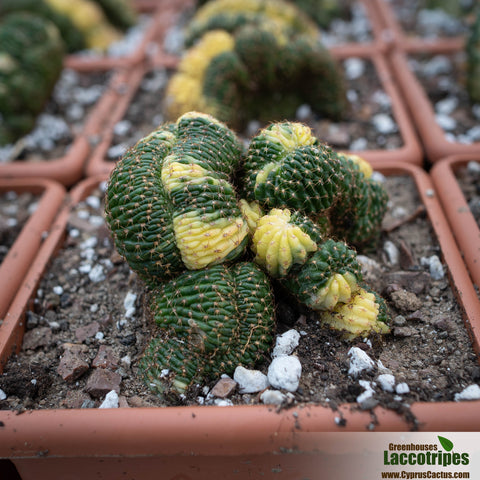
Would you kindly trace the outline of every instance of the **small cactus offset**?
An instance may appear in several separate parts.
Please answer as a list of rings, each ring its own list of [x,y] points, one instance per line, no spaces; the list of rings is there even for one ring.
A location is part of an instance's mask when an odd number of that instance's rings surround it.
[[[184,393],[192,383],[224,374],[231,374],[238,365],[253,366],[264,356],[271,347],[274,322],[274,307],[273,296],[268,278],[254,263],[240,262],[230,267],[219,265],[200,271],[186,272],[153,291],[151,307],[156,322],[160,329],[160,335],[152,340],[144,354],[139,367],[147,382],[160,394]]]
[[[351,339],[361,336],[365,337],[372,333],[383,334],[389,333],[387,308],[384,300],[377,294],[371,291],[367,288],[361,287],[355,293],[350,300],[342,304],[338,304],[333,310],[322,313],[321,320],[323,325],[335,330],[341,331],[346,339]]]
[[[0,145],[14,142],[33,128],[37,115],[41,112],[50,95],[63,67],[64,44],[55,25],[49,21],[37,16],[23,12],[9,13],[0,19],[0,102],[1,106],[0,125]]]
[[[472,103],[480,103],[480,8],[477,8],[473,23],[471,26],[468,36],[465,48],[467,59],[467,74],[466,87]]]
[[[154,284],[177,275],[186,269],[198,269],[236,258],[244,251],[248,238],[248,226],[242,215],[234,189],[229,179],[242,157],[243,148],[233,133],[224,125],[212,117],[194,112],[181,116],[175,124],[163,126],[137,143],[117,164],[110,178],[106,196],[106,218],[114,239],[117,250],[125,257],[131,268],[149,283]]]
[[[255,262],[264,267],[269,274],[274,277],[284,277],[295,264],[304,264],[309,254],[317,250],[317,242],[322,241],[322,234],[320,228],[309,219],[297,212],[292,213],[287,209],[273,209],[268,213],[257,220],[252,240],[252,249],[256,255]]]

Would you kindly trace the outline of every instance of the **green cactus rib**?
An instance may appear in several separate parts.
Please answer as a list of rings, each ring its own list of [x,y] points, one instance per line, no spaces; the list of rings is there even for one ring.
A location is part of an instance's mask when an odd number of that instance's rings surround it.
[[[143,355],[139,368],[148,384],[159,394],[184,393],[193,382],[198,382],[225,373],[230,375],[238,365],[252,366],[262,358],[271,346],[274,321],[274,306],[272,290],[268,278],[253,262],[240,262],[230,267],[217,265],[201,271],[186,272],[161,286],[153,292],[150,307],[161,333],[152,340]]]
[[[180,117],[176,123],[161,127],[140,141],[118,162],[110,177],[106,195],[106,218],[118,251],[124,256],[131,267],[149,284],[154,284],[173,277],[187,269],[198,269],[235,258],[246,250],[248,227],[241,214],[235,191],[229,179],[242,157],[243,148],[232,131],[212,117],[199,113],[191,112]]]
[[[470,99],[472,103],[480,103],[480,8],[477,7],[475,16],[469,32],[465,46],[465,51],[467,59],[466,86]]]
[[[361,168],[347,156],[339,154],[326,145],[320,143],[306,126],[293,122],[282,122],[272,124],[262,130],[251,140],[244,166],[244,194],[248,201],[257,201],[263,206],[269,208],[285,208],[294,209],[306,214],[319,223],[330,225],[332,236],[346,241],[354,245],[359,246],[373,240],[378,235],[381,221],[386,210],[388,197],[382,184],[365,175]]]
[[[331,310],[339,303],[345,303],[358,288],[359,283],[362,279],[361,268],[357,260],[356,252],[350,248],[343,242],[339,242],[329,238],[322,244],[318,246],[318,250],[312,254],[302,266],[294,266],[286,277],[279,279],[279,282],[303,304],[314,310]]]
[[[60,75],[63,66],[64,44],[54,24],[40,17],[23,12],[9,14],[1,18],[0,29],[0,103],[1,107],[0,126],[0,145],[14,142],[33,128],[37,116],[41,111],[50,96],[54,86]]]

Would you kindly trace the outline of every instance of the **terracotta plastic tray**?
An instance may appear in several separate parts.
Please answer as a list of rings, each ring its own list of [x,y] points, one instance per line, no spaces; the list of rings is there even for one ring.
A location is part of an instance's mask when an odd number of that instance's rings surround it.
[[[319,432],[365,432],[375,419],[375,431],[404,431],[410,428],[403,418],[393,411],[377,408],[373,412],[359,411],[354,404],[341,405],[338,412],[321,406],[307,405],[278,410],[270,406],[192,407],[49,410],[29,411],[20,415],[12,411],[0,411],[1,434],[0,457],[13,461],[23,480],[52,478],[53,474],[69,479],[91,478],[98,474],[103,478],[120,478],[126,472],[135,478],[156,479],[160,471],[167,478],[188,478],[195,473],[195,478],[207,478],[215,467],[215,476],[225,478],[250,472],[270,471],[282,464],[278,478],[293,478],[318,464],[311,463],[314,437],[301,434]],[[452,285],[455,285],[458,301],[465,313],[465,320],[471,334],[477,354],[480,350],[480,304],[429,176],[417,166],[408,163],[388,162],[373,165],[385,175],[406,175],[413,178],[440,245]],[[418,418],[420,430],[428,431],[475,431],[480,429],[480,401],[467,402],[417,403],[411,406],[412,413]],[[69,211],[67,206],[57,218],[54,231],[44,243],[9,311],[9,320],[21,330],[25,310],[50,257],[61,244]],[[72,191],[70,206],[84,197],[106,177],[100,176],[83,181]],[[341,413],[347,424],[342,427],[335,422]]]
[[[472,278],[477,287],[480,287],[480,230],[457,180],[456,173],[458,169],[467,165],[469,161],[480,161],[480,154],[475,157],[467,155],[455,155],[444,159],[435,164],[430,173],[436,188],[446,215]]]
[[[12,324],[8,312],[13,299],[16,295],[39,250],[52,234],[51,228],[65,195],[65,190],[60,184],[46,179],[30,179],[2,180],[0,182],[0,192],[4,193],[11,191],[18,193],[30,192],[39,196],[37,207],[25,224],[0,266],[0,317],[1,321],[0,326],[0,370],[3,363],[11,352],[15,345],[19,347],[21,336],[15,331],[19,328],[16,323]],[[47,234],[47,240],[43,239]]]

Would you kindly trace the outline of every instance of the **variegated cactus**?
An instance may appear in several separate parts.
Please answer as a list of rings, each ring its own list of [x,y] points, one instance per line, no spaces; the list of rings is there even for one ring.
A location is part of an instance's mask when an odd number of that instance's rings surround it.
[[[318,31],[315,23],[292,3],[282,0],[211,0],[197,10],[192,20],[188,25],[185,32],[185,41],[187,46],[191,46],[207,32],[213,30],[223,30],[233,34],[240,28],[251,23],[257,28],[272,22],[280,30],[285,32],[289,35],[305,34],[313,38],[318,37]]]
[[[387,307],[383,298],[366,288],[361,287],[352,295],[351,299],[344,303],[339,303],[333,310],[324,312],[320,318],[323,325],[332,329],[342,332],[343,336],[348,339],[352,339],[358,337],[366,337],[373,333],[380,334],[386,334],[390,332],[390,328],[388,325],[388,318]]]
[[[199,269],[236,258],[244,252],[248,239],[248,226],[242,215],[236,194],[230,178],[242,157],[243,147],[232,131],[219,121],[205,114],[191,112],[180,117],[176,123],[162,127],[137,143],[117,164],[110,178],[106,198],[106,217],[118,251],[124,256],[131,267],[149,283],[156,283],[172,277],[188,269]]]
[[[366,206],[381,216],[385,193],[380,185],[370,190],[371,166],[359,157],[339,154],[319,143],[307,126],[287,122],[270,125],[252,140],[246,157],[242,144],[225,124],[206,114],[190,112],[152,132],[124,155],[111,174],[106,195],[106,217],[118,251],[151,287],[150,309],[160,329],[145,351],[139,367],[144,378],[155,391],[163,395],[185,393],[193,383],[224,373],[231,373],[237,365],[252,366],[270,349],[274,326],[274,303],[271,282],[275,281],[305,307],[317,312],[323,325],[342,331],[349,337],[388,332],[385,303],[379,296],[364,287],[356,252],[346,242],[331,237],[343,225],[331,212],[340,212],[354,224],[361,239],[371,238],[380,219],[366,220]],[[239,198],[232,182],[234,172],[236,181],[243,180],[242,193],[248,198]],[[249,243],[254,257],[247,250]]]
[[[166,90],[166,105],[171,119],[187,111],[196,109],[210,113],[235,128],[242,129],[251,118],[266,122],[282,118],[292,118],[301,104],[308,103],[317,114],[334,119],[340,118],[346,109],[346,97],[343,77],[335,60],[319,41],[316,33],[300,33],[285,26],[284,22],[268,19],[262,9],[262,14],[257,12],[246,17],[241,13],[230,13],[241,16],[242,22],[234,28],[224,28],[220,23],[215,30],[208,29],[186,53],[181,61],[176,74],[171,79]]]
[[[154,390],[163,395],[171,393],[184,393],[193,382],[199,382],[225,373],[230,375],[238,365],[252,366],[265,356],[271,346],[274,323],[274,306],[273,295],[268,277],[253,263],[241,262],[229,267],[218,265],[204,270],[185,273],[163,285],[153,292],[151,306],[155,320],[160,329],[160,334],[151,341],[144,354],[139,367],[147,382]]]

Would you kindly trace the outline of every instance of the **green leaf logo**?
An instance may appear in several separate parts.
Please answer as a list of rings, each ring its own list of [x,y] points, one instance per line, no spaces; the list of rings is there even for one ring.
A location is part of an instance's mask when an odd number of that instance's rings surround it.
[[[440,436],[438,436],[438,439],[444,450],[448,452],[452,450],[453,448],[453,443],[448,439],[444,437]]]

